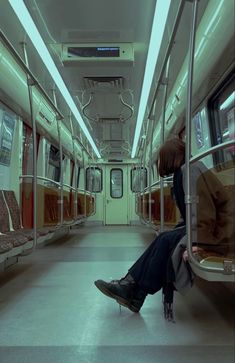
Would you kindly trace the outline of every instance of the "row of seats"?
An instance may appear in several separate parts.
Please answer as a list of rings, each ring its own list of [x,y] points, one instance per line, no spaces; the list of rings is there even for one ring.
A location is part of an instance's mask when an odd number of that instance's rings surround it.
[[[20,211],[18,203],[15,196],[14,191],[4,190],[0,190],[0,254],[5,253],[11,250],[20,246],[26,245],[31,246],[34,238],[34,234],[33,229],[26,229],[22,227]],[[37,230],[37,238],[43,237],[55,231],[56,227],[44,227]]]
[[[71,193],[63,196],[63,220],[68,223],[73,221],[79,219],[90,216],[94,211],[94,198],[91,196],[78,193],[77,198],[77,213],[75,216],[74,205],[75,197],[75,193]],[[45,204],[44,213],[44,224],[52,224],[59,223],[60,219],[60,196],[58,193],[53,195],[51,190],[44,193],[44,206]],[[54,190],[53,193],[57,193]]]
[[[61,199],[60,190],[51,186],[46,186],[38,184],[37,187],[37,204],[38,216],[37,220],[38,226],[55,226],[61,223]],[[77,193],[77,208],[75,208],[75,201],[76,195],[74,191],[63,191],[63,222],[66,224],[73,224],[82,219],[89,216],[94,213],[94,197],[90,195],[80,193]],[[21,197],[22,223],[26,228],[32,228],[33,224],[33,188],[32,183],[23,182],[20,189]]]
[[[4,261],[7,258],[16,255],[32,248],[34,241],[34,231],[32,227],[32,220],[28,221],[24,219],[23,224],[28,226],[25,229],[22,225],[21,213],[14,191],[9,190],[0,190],[0,263]],[[54,233],[59,227],[59,210],[58,205],[59,195],[52,195],[48,193],[44,193],[44,214],[43,227],[37,228],[37,243],[40,243],[52,237]],[[86,211],[86,216],[91,215],[94,210],[94,198],[90,196],[86,196],[78,194],[78,211],[77,218],[80,219],[85,216],[84,212],[85,210],[84,205],[86,197],[87,206]],[[64,221],[73,222],[70,206],[74,204],[74,200],[73,195],[70,205],[66,195],[64,198],[64,205],[63,212]],[[24,206],[23,210],[31,210],[31,208],[24,208],[27,206]],[[32,205],[31,200],[30,201],[30,205]]]
[[[171,187],[164,187],[164,220],[166,225],[176,225],[178,217],[178,213],[175,202],[172,197],[171,192]],[[156,225],[160,225],[160,190],[158,189],[151,192],[151,222]],[[144,195],[139,196],[138,201],[138,215],[142,216],[145,219],[149,220],[149,193],[145,193]]]

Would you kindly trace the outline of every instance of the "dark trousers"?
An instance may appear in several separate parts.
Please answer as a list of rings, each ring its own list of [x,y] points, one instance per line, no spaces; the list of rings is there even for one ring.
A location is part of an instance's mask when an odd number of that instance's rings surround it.
[[[166,280],[167,272],[168,261],[170,256],[174,249],[186,232],[185,226],[161,233],[156,238],[149,246],[146,250],[134,264],[129,270],[129,272],[135,281],[139,286],[144,291],[149,294],[153,294],[160,290],[163,287]]]

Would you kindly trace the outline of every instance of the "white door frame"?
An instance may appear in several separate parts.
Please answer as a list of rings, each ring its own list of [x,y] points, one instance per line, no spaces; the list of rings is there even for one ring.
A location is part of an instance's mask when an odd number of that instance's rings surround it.
[[[105,225],[129,225],[130,221],[129,214],[129,208],[128,185],[129,180],[128,175],[128,165],[119,164],[117,165],[105,165],[104,170],[104,184],[105,182],[104,189],[105,191],[104,196],[104,219]],[[112,169],[122,169],[122,197],[118,198],[112,197],[111,195],[110,174]]]

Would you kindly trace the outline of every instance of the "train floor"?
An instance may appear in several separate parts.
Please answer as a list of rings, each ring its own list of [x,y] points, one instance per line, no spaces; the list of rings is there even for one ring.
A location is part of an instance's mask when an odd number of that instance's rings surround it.
[[[7,363],[179,363],[234,363],[234,296],[231,288],[223,284],[208,282],[198,279],[193,287],[185,297],[175,293],[175,323],[164,320],[161,293],[148,296],[140,312],[136,314],[123,307],[119,310],[119,305],[113,300],[103,295],[94,285],[94,280],[99,279],[109,280],[122,277],[130,266],[144,250],[154,237],[153,231],[145,226],[103,226],[87,225],[71,231],[69,236],[54,243],[37,249],[30,255],[21,258],[17,264],[0,274],[0,363]]]

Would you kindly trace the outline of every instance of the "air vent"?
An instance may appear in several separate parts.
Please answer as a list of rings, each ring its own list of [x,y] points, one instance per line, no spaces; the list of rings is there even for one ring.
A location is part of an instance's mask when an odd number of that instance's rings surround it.
[[[118,118],[114,118],[108,117],[110,118],[99,118],[98,121],[104,123],[102,122],[107,123],[117,123],[121,121],[119,117]]]
[[[106,87],[110,89],[110,88],[121,89],[125,88],[125,80],[123,77],[119,76],[115,76],[111,77],[107,76],[91,77],[88,76],[83,78],[85,87],[86,89],[90,88],[91,89],[98,88],[102,88]]]
[[[120,159],[108,159],[108,162],[119,162],[119,163],[124,161]]]

